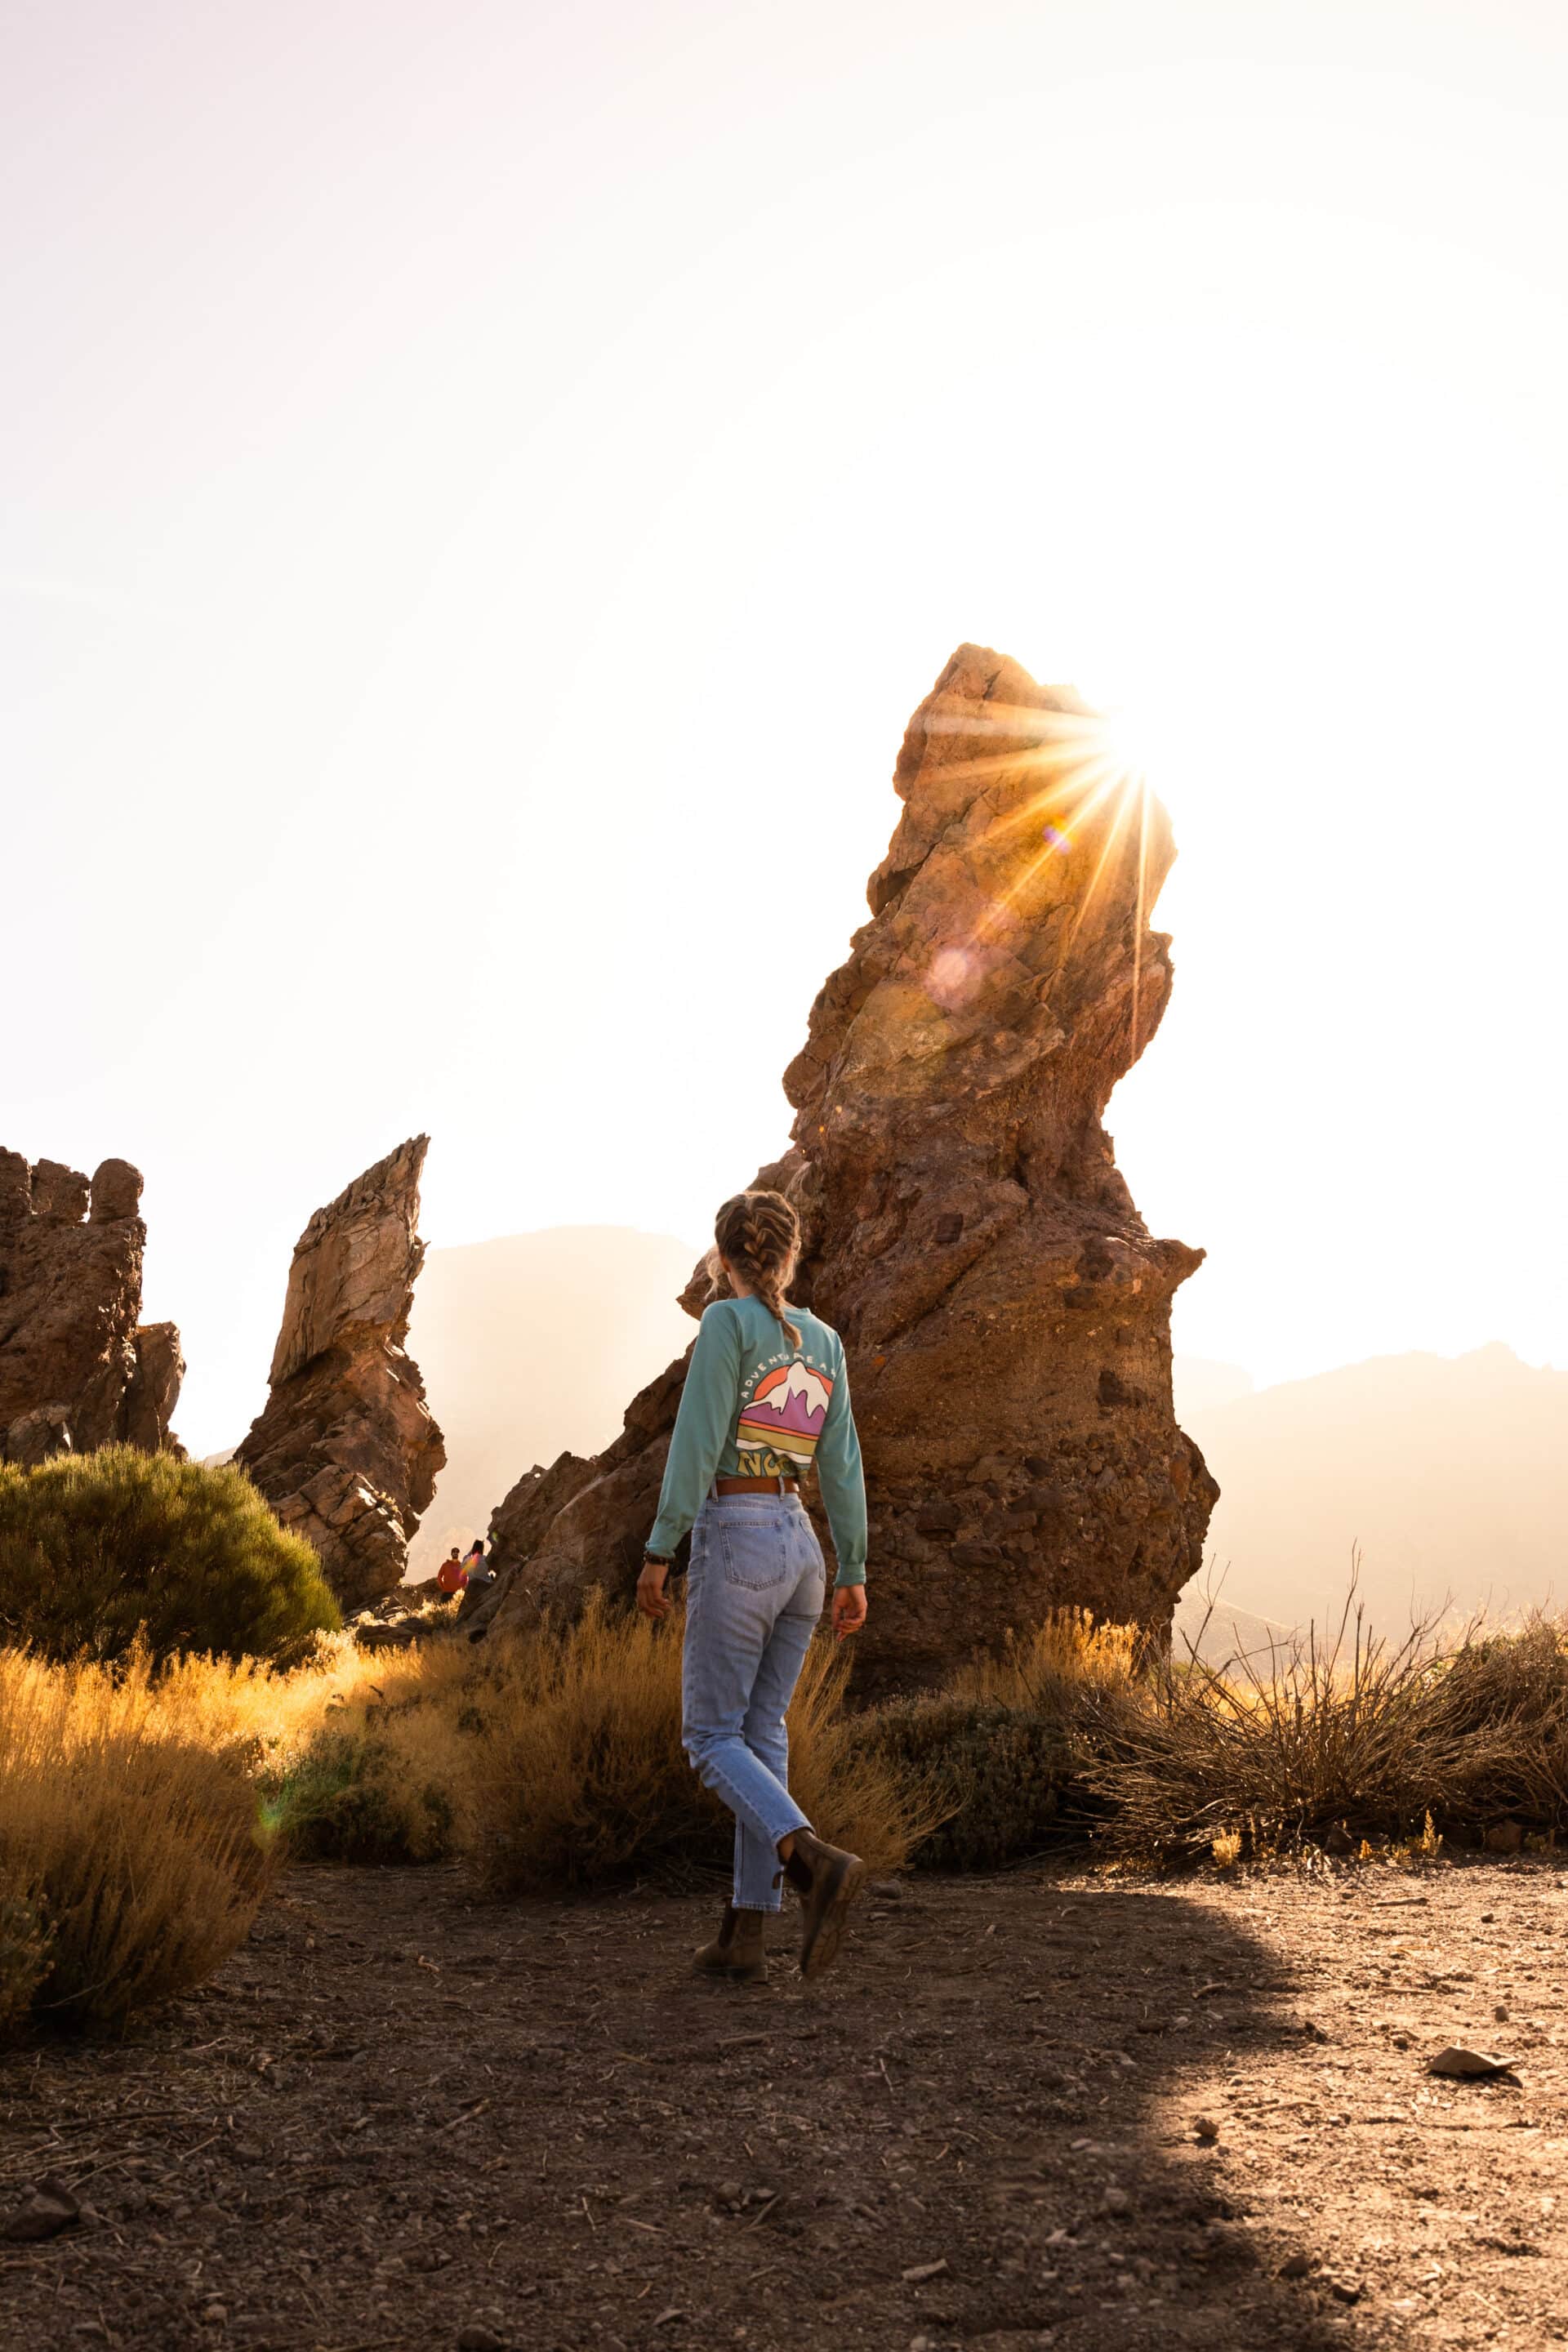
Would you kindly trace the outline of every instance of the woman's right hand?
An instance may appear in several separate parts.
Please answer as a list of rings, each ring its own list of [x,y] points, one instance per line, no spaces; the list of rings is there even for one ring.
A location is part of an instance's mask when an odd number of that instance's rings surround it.
[[[865,1625],[867,1615],[867,1591],[864,1584],[836,1586],[833,1592],[832,1606],[832,1622],[837,1640],[841,1641]]]

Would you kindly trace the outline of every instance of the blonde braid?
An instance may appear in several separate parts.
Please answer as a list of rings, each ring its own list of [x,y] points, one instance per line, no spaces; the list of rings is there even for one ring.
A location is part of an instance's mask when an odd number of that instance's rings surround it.
[[[800,1330],[785,1314],[784,1287],[795,1267],[801,1243],[800,1223],[791,1203],[776,1191],[755,1191],[736,1195],[721,1206],[715,1223],[716,1252],[735,1266],[783,1329],[792,1348],[801,1345]]]

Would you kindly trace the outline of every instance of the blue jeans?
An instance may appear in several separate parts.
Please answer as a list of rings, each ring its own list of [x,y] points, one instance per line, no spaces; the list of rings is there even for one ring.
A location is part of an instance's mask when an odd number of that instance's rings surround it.
[[[777,1847],[783,1837],[811,1824],[787,1790],[788,1748],[785,1715],[826,1598],[826,1568],[815,1530],[799,1497],[783,1493],[709,1496],[692,1529],[683,1656],[683,1746],[694,1769],[736,1816],[733,1902],[737,1909],[777,1912],[782,1906]]]

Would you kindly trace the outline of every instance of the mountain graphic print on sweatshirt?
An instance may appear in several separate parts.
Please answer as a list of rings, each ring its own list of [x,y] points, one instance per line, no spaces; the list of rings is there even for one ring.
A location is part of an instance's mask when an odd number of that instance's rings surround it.
[[[865,1581],[867,1519],[863,1474],[842,1341],[835,1329],[805,1307],[787,1309],[801,1336],[793,1345],[763,1303],[751,1296],[717,1301],[704,1311],[687,1371],[648,1549],[656,1557],[669,1558],[690,1528],[717,1476],[799,1481],[814,1467],[831,1529],[840,1585]]]
[[[774,1456],[803,1468],[812,1462],[826,1416],[833,1388],[832,1381],[797,1359],[765,1374],[759,1380],[749,1402],[742,1400],[737,1423],[736,1444],[742,1475],[777,1475]],[[759,1445],[769,1457],[756,1471],[752,1468],[751,1454]]]

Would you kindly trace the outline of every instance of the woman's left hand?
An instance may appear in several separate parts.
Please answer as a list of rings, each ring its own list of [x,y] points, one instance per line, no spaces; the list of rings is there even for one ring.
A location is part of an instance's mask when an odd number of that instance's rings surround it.
[[[672,1604],[665,1588],[670,1564],[668,1560],[645,1559],[637,1587],[637,1604],[641,1612],[657,1622],[669,1615]]]

